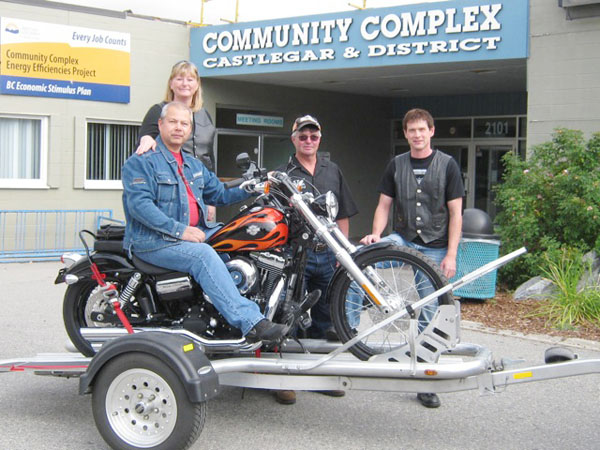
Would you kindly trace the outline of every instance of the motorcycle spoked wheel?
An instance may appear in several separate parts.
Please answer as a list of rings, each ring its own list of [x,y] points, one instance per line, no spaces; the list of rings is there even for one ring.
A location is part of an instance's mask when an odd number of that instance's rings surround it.
[[[68,286],[63,302],[63,318],[66,330],[69,337],[74,346],[84,355],[89,357],[94,356],[96,352],[88,341],[81,336],[80,328],[105,327],[114,327],[114,324],[97,322],[93,321],[91,317],[91,313],[103,309],[107,301],[103,296],[97,283],[92,280],[83,280],[75,284]],[[121,286],[117,283],[117,288],[120,292]],[[112,280],[105,280],[109,282]]]
[[[96,425],[103,438],[113,449],[124,450],[142,449],[165,450],[174,450],[187,449],[195,442],[203,429],[206,416],[206,402],[195,403],[191,402],[179,377],[168,365],[154,356],[143,353],[128,353],[112,359],[103,367],[95,380],[92,395],[92,410]]]
[[[331,307],[333,323],[342,342],[347,342],[361,332],[383,321],[396,312],[412,304],[446,285],[448,282],[437,265],[418,251],[407,247],[373,249],[358,256],[355,261],[364,274],[368,274],[369,267],[385,282],[386,288],[380,291],[385,297],[396,299],[397,303],[391,312],[386,314],[379,308],[349,276],[338,277],[331,289]],[[388,352],[407,343],[409,334],[409,316],[405,315],[364,338],[348,350],[361,360],[366,360],[373,355]],[[439,304],[452,304],[454,300],[452,295],[448,293],[438,298]],[[419,331],[428,324],[419,315]],[[437,305],[430,307],[434,314]]]

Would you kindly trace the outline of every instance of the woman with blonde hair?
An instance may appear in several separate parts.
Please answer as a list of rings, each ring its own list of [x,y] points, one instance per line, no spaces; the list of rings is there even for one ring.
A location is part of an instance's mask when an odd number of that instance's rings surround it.
[[[202,105],[202,97],[201,80],[196,66],[191,62],[184,60],[176,63],[172,68],[168,82],[164,100],[160,103],[154,105],[149,109],[144,118],[139,132],[137,154],[141,154],[156,147],[155,137],[159,135],[158,121],[163,106],[168,102],[175,101],[185,104],[193,111],[193,117],[192,132],[182,149],[191,154],[204,163],[209,170],[214,171],[214,154],[213,147],[216,130],[208,113]],[[215,217],[215,210],[213,206],[209,206],[207,220],[212,221]]]

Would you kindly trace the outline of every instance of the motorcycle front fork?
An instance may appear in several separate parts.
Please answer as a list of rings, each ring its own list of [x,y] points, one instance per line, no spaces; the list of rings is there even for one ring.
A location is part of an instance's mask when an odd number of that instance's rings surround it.
[[[373,301],[376,306],[385,314],[389,314],[398,307],[389,295],[385,295],[388,290],[387,283],[370,267],[366,268],[365,273],[358,268],[351,255],[358,249],[346,237],[335,223],[329,222],[325,225],[327,233],[321,230],[320,237],[326,241],[335,252],[336,258],[339,262],[349,273],[355,281]]]
[[[353,261],[351,254],[356,251],[356,247],[347,239],[333,220],[320,218],[315,215],[304,201],[301,194],[293,194],[290,199],[291,203],[295,206],[310,224],[315,231],[316,235],[334,252],[337,260],[349,273],[354,280],[381,311],[388,315],[393,309],[393,307],[376,287],[375,284],[385,287],[385,281],[377,279],[376,274],[372,271],[367,278]],[[374,284],[368,277],[374,276]]]

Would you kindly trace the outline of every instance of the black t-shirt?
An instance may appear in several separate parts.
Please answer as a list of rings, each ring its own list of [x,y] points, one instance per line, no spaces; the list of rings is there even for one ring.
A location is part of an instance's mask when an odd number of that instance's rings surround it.
[[[456,161],[452,158],[447,166],[446,176],[447,184],[446,182],[445,198],[447,204],[450,201],[464,196],[464,187],[460,170]],[[380,181],[377,190],[381,193],[393,198],[396,198],[395,172],[396,170],[395,157],[388,164]],[[426,158],[419,159],[411,157],[410,159],[412,170],[419,185],[425,175],[430,164],[437,150],[435,150]],[[412,242],[434,248],[447,246],[447,241],[435,241],[425,244],[418,235]]]
[[[314,176],[301,165],[293,154],[288,163],[278,168],[277,170],[286,172],[290,177],[305,179],[307,190],[316,196],[331,191],[336,195],[338,201],[339,209],[336,220],[348,218],[358,213],[358,209],[354,201],[350,190],[339,167],[334,163],[318,156]]]

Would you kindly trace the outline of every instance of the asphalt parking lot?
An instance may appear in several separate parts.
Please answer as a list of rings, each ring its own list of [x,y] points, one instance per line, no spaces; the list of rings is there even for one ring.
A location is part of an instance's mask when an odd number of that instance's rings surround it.
[[[268,391],[226,387],[217,398],[209,402],[205,429],[192,449],[392,449],[587,449],[600,448],[600,375],[594,374],[509,387],[505,392],[483,397],[476,390],[441,395],[442,407],[431,411],[420,405],[413,394],[349,391],[344,398],[331,398],[311,392],[300,392],[295,406],[283,406],[276,403]],[[38,376],[28,373],[1,373],[0,390],[1,426],[0,448],[13,450],[106,449],[106,445],[98,433],[92,417],[90,396],[78,396],[78,380]],[[64,352],[67,338],[63,328],[61,312],[64,285],[53,285],[60,263],[0,264],[0,286],[2,310],[0,317],[0,360],[46,352]],[[530,365],[542,364],[544,350],[551,345],[539,337],[535,339],[464,329],[463,341],[488,346],[497,358],[526,359]],[[573,349],[582,358],[600,358],[600,346],[580,344],[584,347]]]

